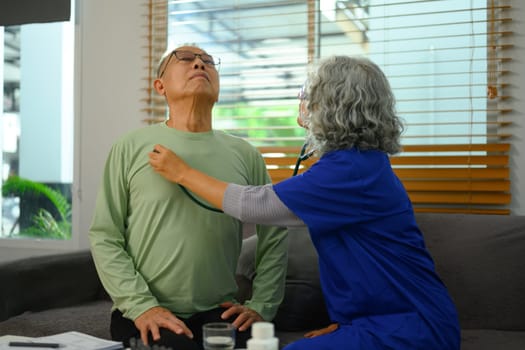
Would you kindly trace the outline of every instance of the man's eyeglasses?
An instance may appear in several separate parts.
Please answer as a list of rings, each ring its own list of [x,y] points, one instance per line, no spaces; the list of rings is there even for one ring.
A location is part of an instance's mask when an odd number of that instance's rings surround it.
[[[183,50],[173,50],[170,54],[160,74],[159,75],[159,79],[163,75],[172,57],[175,56],[178,60],[186,62],[193,62],[197,57],[205,64],[209,66],[216,66],[220,64],[220,59],[217,60],[217,63],[211,55],[204,53],[201,54]]]

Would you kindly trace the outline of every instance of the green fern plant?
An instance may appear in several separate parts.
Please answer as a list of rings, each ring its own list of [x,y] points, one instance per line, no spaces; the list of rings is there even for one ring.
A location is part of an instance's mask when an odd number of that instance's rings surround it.
[[[22,178],[18,176],[10,176],[4,183],[2,187],[2,194],[4,197],[9,196],[16,196],[20,197],[27,196],[39,197],[42,196],[48,199],[53,205],[59,216],[58,220],[47,210],[40,208],[36,214],[31,219],[33,226],[21,230],[20,235],[51,238],[66,239],[71,237],[71,225],[70,221],[71,215],[71,206],[68,200],[59,191],[55,190],[48,186],[41,183]]]

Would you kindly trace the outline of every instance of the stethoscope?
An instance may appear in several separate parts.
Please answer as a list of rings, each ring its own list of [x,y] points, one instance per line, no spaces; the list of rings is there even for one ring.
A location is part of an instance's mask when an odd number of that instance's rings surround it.
[[[206,209],[214,212],[223,213],[223,211],[214,207],[210,206],[203,202],[198,199],[193,195],[183,186],[179,184],[179,186],[186,195],[193,201],[200,206]]]
[[[214,207],[208,205],[204,203],[198,199],[193,195],[183,186],[179,184],[178,185],[185,194],[193,201],[200,206],[208,210],[216,212],[223,213],[223,211]],[[153,149],[153,152],[158,153],[160,152],[155,149]]]
[[[292,176],[296,176],[300,166],[301,162],[302,162],[308,159],[313,155],[315,150],[312,150],[307,152],[308,144],[304,143],[302,147],[299,155],[297,159]],[[186,195],[194,202],[201,207],[214,212],[223,213],[223,211],[214,207],[210,206],[205,203],[201,201],[192,194],[183,186],[179,184],[179,186]]]
[[[308,147],[308,143],[304,143],[302,147],[299,155],[296,161],[296,162],[292,176],[296,176],[298,172],[301,162],[306,160],[310,158],[315,152],[315,150],[311,150],[307,153],[306,151]]]

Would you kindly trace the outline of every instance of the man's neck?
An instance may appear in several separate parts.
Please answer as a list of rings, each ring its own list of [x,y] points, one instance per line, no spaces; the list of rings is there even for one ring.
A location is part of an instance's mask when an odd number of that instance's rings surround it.
[[[202,106],[198,108],[198,104],[192,104],[191,106],[184,108],[186,106],[174,106],[170,107],[169,118],[167,122],[167,126],[183,131],[192,132],[207,132],[212,130],[212,112],[211,110],[212,106]]]
[[[167,126],[173,128],[183,131],[192,132],[207,132],[211,130],[211,117],[207,118],[201,118],[193,116],[186,117],[184,116],[170,114],[170,116],[166,123]]]

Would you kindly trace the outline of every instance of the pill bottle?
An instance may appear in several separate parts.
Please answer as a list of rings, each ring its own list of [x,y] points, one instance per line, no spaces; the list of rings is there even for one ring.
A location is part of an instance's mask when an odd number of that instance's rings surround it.
[[[267,322],[256,322],[252,324],[251,335],[252,336],[247,342],[247,350],[279,350],[278,343],[278,339],[274,335],[274,327],[273,323]]]

